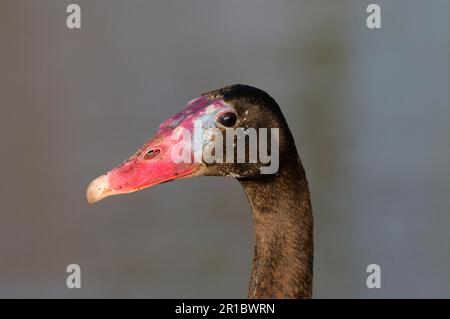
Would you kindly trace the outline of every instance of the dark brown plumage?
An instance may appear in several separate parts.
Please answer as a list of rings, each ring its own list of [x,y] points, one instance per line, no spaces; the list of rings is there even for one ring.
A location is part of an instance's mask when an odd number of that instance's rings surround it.
[[[109,196],[128,193],[176,179],[200,176],[229,176],[237,178],[244,190],[252,209],[255,232],[255,249],[248,296],[252,298],[310,298],[312,294],[313,254],[313,222],[309,191],[304,170],[297,152],[294,140],[278,104],[265,92],[256,88],[244,85],[233,85],[206,93],[188,103],[186,108],[162,124],[156,135],[141,147],[138,151],[122,164],[91,182],[86,193],[88,202],[93,203]],[[174,161],[172,155],[179,154],[177,138],[172,138],[175,132],[195,132],[195,120],[206,118],[207,125],[220,129],[223,137],[223,149],[234,150],[234,161],[225,161],[218,151],[219,161]],[[243,163],[237,162],[238,137],[231,135],[232,141],[227,141],[226,128],[246,128],[249,135],[252,128],[261,133],[259,129],[271,130],[277,127],[279,136],[266,133],[270,139],[278,140],[279,164],[277,173],[263,174],[260,169],[268,163],[262,163],[259,155],[253,162],[249,160]],[[251,143],[245,143],[245,158],[249,159]],[[267,152],[273,160],[270,140]],[[191,139],[180,144],[183,146],[190,145]],[[200,145],[205,140],[201,133]],[[241,138],[247,139],[247,135],[243,134]]]
[[[309,190],[304,170],[296,149],[294,140],[283,115],[277,103],[264,91],[246,85],[234,85],[203,94],[213,99],[221,98],[233,105],[237,111],[241,127],[266,128],[279,128],[280,135],[279,141],[280,166],[277,174],[271,175],[261,175],[258,169],[261,164],[230,164],[212,165],[208,169],[208,175],[236,174],[239,181],[243,188],[251,206],[255,230],[255,243],[253,265],[248,294],[249,298],[311,298],[312,294],[313,259],[313,221]],[[230,165],[225,169],[223,165]]]

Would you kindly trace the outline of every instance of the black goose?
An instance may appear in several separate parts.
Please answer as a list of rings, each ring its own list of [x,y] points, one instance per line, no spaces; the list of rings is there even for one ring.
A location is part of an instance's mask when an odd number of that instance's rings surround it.
[[[93,203],[111,195],[129,193],[151,186],[176,179],[198,176],[231,176],[237,178],[244,190],[252,210],[255,232],[255,243],[253,263],[248,295],[249,298],[311,298],[312,292],[313,258],[313,222],[309,191],[305,173],[296,149],[293,137],[277,103],[266,92],[250,86],[242,85],[233,85],[206,93],[189,103],[185,109],[161,125],[155,137],[149,141],[124,163],[91,182],[87,189],[87,201]],[[279,159],[278,170],[272,174],[262,173],[262,167],[268,167],[260,159],[236,164],[234,151],[239,152],[235,137],[227,139],[224,133],[223,146],[231,145],[233,164],[225,160],[207,161],[195,155],[195,140],[191,146],[191,140],[186,138],[186,132],[195,134],[197,120],[202,120],[201,129],[210,128],[224,132],[228,128],[255,128],[257,132],[262,128],[278,128],[278,136],[271,136],[271,141],[275,139],[278,145]],[[244,146],[246,159],[250,156],[250,142]],[[190,161],[174,160],[174,153]],[[194,148],[194,152],[186,157],[184,153]],[[273,144],[271,143],[268,151],[274,152]],[[202,135],[202,147],[206,138]],[[211,156],[219,153],[217,148]]]

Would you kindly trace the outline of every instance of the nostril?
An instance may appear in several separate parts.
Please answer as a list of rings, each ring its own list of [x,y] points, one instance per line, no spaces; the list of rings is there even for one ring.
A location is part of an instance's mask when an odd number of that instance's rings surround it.
[[[148,160],[156,158],[160,153],[160,149],[156,148],[152,149],[150,149],[144,156],[144,160]]]

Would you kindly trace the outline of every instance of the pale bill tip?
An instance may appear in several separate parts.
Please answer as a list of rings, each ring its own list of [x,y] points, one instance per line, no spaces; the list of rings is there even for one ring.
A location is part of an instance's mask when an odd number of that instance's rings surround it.
[[[107,177],[107,175],[102,175],[91,182],[87,188],[86,192],[86,196],[87,202],[91,204],[101,200],[102,199],[108,196],[109,189],[109,185]]]

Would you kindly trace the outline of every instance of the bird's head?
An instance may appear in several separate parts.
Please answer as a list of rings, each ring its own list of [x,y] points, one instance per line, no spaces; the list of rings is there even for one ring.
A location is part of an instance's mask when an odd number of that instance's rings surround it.
[[[279,160],[272,155],[286,149],[285,145],[293,142],[284,118],[275,101],[264,91],[246,85],[234,85],[206,93],[188,103],[185,109],[161,124],[156,134],[125,162],[91,182],[87,189],[86,195],[89,203],[94,203],[108,196],[129,193],[172,180],[197,176],[230,176],[240,178],[255,177],[265,173],[263,168]],[[266,138],[266,149],[260,152],[262,138]],[[266,162],[269,157],[272,163]],[[268,171],[264,174],[276,173]],[[254,147],[257,142],[256,153]]]

